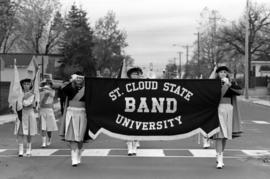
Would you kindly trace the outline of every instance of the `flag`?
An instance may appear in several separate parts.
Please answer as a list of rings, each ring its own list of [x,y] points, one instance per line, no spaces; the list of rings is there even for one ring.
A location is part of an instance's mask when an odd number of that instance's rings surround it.
[[[126,61],[127,60],[123,59],[120,71],[117,78],[127,78],[127,66]]]
[[[40,100],[39,86],[40,84],[40,70],[38,64],[37,64],[35,56],[33,56],[33,57],[26,70],[27,70],[28,76],[33,81],[33,85],[32,92],[33,92],[35,96],[35,100],[36,104],[39,104]]]
[[[11,82],[9,92],[8,99],[9,107],[13,107],[12,108],[14,112],[18,111],[22,109],[22,100],[19,100],[22,98],[23,94],[22,88],[20,84],[19,73],[16,64],[16,59],[14,59],[14,77],[12,81]]]
[[[40,94],[39,90],[40,80],[40,69],[38,68],[34,77],[33,82],[33,86],[32,90],[35,96],[35,100],[36,104],[39,104],[40,100]]]
[[[209,79],[215,79],[216,77],[216,73],[217,65],[215,65],[214,68],[209,77]]]
[[[38,70],[38,64],[37,64],[35,56],[33,56],[33,57],[27,68],[27,72],[30,79],[34,79],[36,74]]]

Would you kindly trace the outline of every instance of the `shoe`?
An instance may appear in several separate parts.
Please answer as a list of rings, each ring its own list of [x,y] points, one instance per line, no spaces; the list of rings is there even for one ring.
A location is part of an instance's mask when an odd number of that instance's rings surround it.
[[[208,138],[203,138],[203,148],[206,149],[210,148],[210,139]]]
[[[128,156],[132,156],[133,152],[132,141],[127,141],[127,144]]]
[[[140,147],[140,142],[139,141],[135,141],[137,149],[138,148]]]
[[[50,146],[51,144],[52,138],[48,138],[47,141],[47,145]]]
[[[71,154],[72,166],[75,167],[78,165],[78,154],[76,150],[71,150]]]
[[[46,148],[46,137],[42,137],[42,146],[40,147],[45,148]]]
[[[31,143],[27,143],[26,156],[29,157],[31,156]]]
[[[23,144],[19,144],[18,147],[18,157],[23,157],[24,147],[23,149]]]
[[[220,163],[218,163],[216,167],[218,169],[222,169],[223,167],[224,166]]]
[[[81,157],[83,150],[82,149],[78,149],[78,155],[77,160],[79,165],[81,162]]]
[[[216,168],[218,169],[222,169],[224,167],[223,158],[223,153],[221,152],[222,153],[218,153],[217,156],[217,164]]]

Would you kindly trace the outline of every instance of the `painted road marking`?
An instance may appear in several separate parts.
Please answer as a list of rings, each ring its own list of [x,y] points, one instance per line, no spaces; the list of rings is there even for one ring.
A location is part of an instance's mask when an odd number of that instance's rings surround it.
[[[193,154],[194,157],[216,157],[216,151],[211,149],[192,149],[188,150]]]
[[[32,156],[49,156],[58,151],[58,149],[33,149],[32,152]]]
[[[257,124],[270,124],[269,122],[263,121],[258,121],[254,120],[253,122]]]
[[[84,151],[83,149],[82,156],[107,156],[109,154],[110,150],[111,149],[85,149]]]
[[[137,149],[137,156],[144,157],[164,157],[165,155],[163,149]]]
[[[212,158],[216,157],[216,151],[213,149],[137,149],[137,157],[184,157],[188,158],[192,157],[199,158]],[[82,154],[82,156],[87,157],[127,157],[127,149],[85,149]],[[224,157],[229,158],[240,158],[252,156],[253,157],[270,156],[270,150],[247,150],[233,149],[229,149],[224,152]],[[32,157],[53,157],[66,156],[70,156],[70,149],[32,149]],[[18,152],[17,149],[0,149],[0,157],[17,157]]]
[[[0,154],[5,151],[8,149],[0,149]]]
[[[242,150],[242,152],[243,152],[249,156],[261,156],[270,155],[270,151],[268,150]]]

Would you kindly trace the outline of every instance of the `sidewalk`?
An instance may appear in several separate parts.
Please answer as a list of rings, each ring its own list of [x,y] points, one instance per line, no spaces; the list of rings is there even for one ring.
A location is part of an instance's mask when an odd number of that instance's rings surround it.
[[[244,96],[239,96],[237,99],[244,101],[249,102],[256,104],[267,106],[269,106],[270,108],[270,100],[266,98],[267,99],[262,99],[255,97],[250,97],[247,99],[246,100]]]
[[[15,121],[16,117],[16,115],[14,114],[8,114],[4,115],[0,115],[0,125],[11,122]]]

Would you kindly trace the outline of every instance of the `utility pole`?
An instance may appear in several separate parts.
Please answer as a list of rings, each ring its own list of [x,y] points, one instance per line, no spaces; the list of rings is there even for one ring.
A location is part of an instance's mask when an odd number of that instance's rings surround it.
[[[178,70],[179,78],[180,80],[182,75],[180,74],[182,74],[181,65],[181,58],[182,52],[180,51],[178,52],[179,56],[179,67]]]
[[[186,66],[185,71],[187,74],[188,70],[189,56],[189,47],[191,47],[193,46],[185,45],[181,47],[186,48]]]
[[[244,93],[245,99],[248,99],[249,95],[248,96],[249,84],[249,0],[247,0],[246,3],[246,19],[245,36],[245,63],[244,61],[245,67],[245,88]]]
[[[197,53],[198,57],[197,62],[198,67],[198,71],[200,75],[200,34],[198,31],[197,36],[197,51],[198,55]]]

